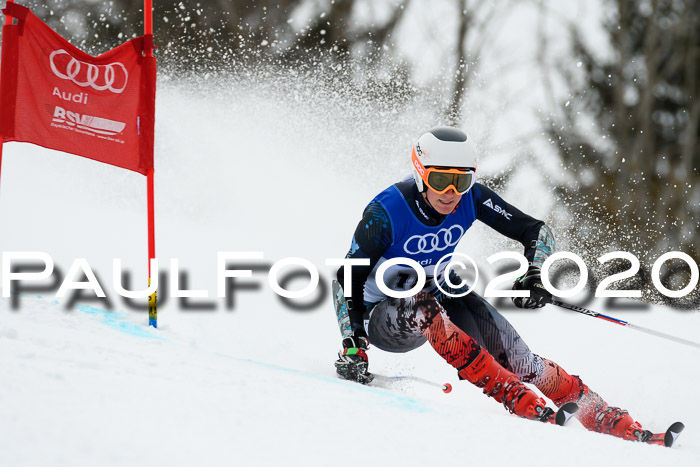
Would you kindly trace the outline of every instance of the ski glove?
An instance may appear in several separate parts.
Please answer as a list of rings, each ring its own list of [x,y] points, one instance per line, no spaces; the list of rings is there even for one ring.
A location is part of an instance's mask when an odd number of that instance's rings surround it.
[[[530,290],[530,297],[512,297],[512,300],[516,307],[520,308],[531,309],[540,308],[552,302],[552,294],[545,289],[541,279],[541,275],[540,268],[534,266],[530,266],[526,274],[517,279],[514,283],[512,290]]]
[[[368,384],[374,377],[368,370],[368,359],[366,351],[370,345],[367,337],[360,335],[358,336],[354,335],[343,339],[343,350],[338,353],[338,359],[335,363],[336,371],[339,376],[344,379],[354,381],[363,384]]]

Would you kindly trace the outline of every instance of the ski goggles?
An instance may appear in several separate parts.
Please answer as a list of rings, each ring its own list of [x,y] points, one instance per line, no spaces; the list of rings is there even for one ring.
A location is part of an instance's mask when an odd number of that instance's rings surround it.
[[[431,167],[425,168],[418,159],[414,151],[412,155],[413,165],[420,175],[424,183],[434,191],[439,194],[443,194],[451,188],[462,195],[468,192],[474,184],[476,179],[476,175],[475,168],[449,168]]]

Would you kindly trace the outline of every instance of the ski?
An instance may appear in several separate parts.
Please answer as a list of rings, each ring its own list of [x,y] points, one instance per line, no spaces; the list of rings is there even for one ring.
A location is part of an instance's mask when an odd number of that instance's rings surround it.
[[[557,425],[564,426],[576,413],[579,409],[578,405],[574,402],[570,402],[562,405],[556,412],[551,407],[546,407],[534,420]]]
[[[437,386],[442,388],[443,392],[447,393],[451,392],[451,387],[450,383],[440,384],[421,378],[412,376],[385,376],[367,372],[355,380],[359,383],[387,389],[391,389],[392,383],[405,380],[411,380],[433,386]],[[562,405],[557,411],[550,407],[546,407],[531,420],[562,426],[566,425],[571,418],[573,418],[579,409],[578,403],[570,402]],[[654,433],[648,430],[643,431],[639,436],[639,441],[649,444],[670,447],[674,444],[678,437],[685,427],[682,422],[675,422],[663,433]]]
[[[672,446],[684,428],[684,424],[680,422],[675,422],[667,429],[665,433],[657,433],[655,434],[647,430],[642,433],[640,440],[648,444],[658,445],[668,447]]]

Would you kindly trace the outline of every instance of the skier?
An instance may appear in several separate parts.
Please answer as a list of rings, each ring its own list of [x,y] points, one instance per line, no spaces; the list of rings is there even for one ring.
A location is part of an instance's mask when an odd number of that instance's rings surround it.
[[[473,383],[517,416],[545,421],[552,413],[545,401],[523,383],[533,384],[558,407],[572,401],[579,405],[578,419],[587,429],[631,440],[643,440],[646,432],[625,410],[610,406],[577,376],[569,374],[556,363],[532,352],[509,322],[491,305],[474,291],[462,297],[453,297],[468,287],[453,288],[446,284],[444,273],[447,260],[435,268],[440,259],[452,252],[468,228],[478,219],[498,232],[523,244],[529,267],[525,275],[514,281],[513,290],[530,290],[530,298],[512,298],[518,308],[539,308],[552,301],[552,296],[542,285],[540,270],[545,260],[555,249],[555,236],[546,224],[523,213],[476,180],[476,150],[471,139],[460,129],[440,127],[423,134],[415,144],[411,156],[414,174],[382,191],[369,203],[356,229],[347,258],[369,259],[369,265],[340,268],[333,283],[333,298],[341,329],[343,349],[334,365],[340,378],[368,384],[374,376],[369,372],[367,351],[370,345],[389,352],[408,352],[428,341],[437,353],[458,371],[459,378]],[[412,259],[422,266],[427,277],[424,288],[413,297],[402,299],[392,298],[380,291],[375,274],[384,261],[399,257]],[[410,290],[417,282],[415,270],[401,264],[392,264],[383,274],[384,283],[392,290]],[[450,275],[451,285],[461,283],[459,277]],[[346,271],[351,282],[349,291],[346,282]],[[443,291],[436,287],[433,276]]]

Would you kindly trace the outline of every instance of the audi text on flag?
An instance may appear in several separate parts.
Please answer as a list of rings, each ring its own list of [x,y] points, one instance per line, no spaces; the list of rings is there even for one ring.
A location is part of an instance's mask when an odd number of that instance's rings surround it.
[[[144,56],[145,37],[136,38],[95,58],[73,46],[41,21],[26,8],[9,2],[3,12],[17,19],[19,24],[3,26],[0,101],[0,131],[5,141],[20,141],[74,154],[145,174],[153,165],[153,137],[156,67],[154,58]]]

